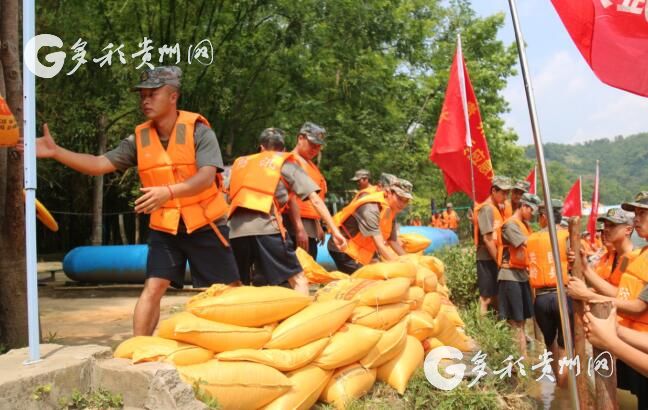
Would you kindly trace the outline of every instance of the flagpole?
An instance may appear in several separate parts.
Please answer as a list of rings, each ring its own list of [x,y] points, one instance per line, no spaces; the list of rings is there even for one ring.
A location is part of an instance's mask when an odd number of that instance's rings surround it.
[[[547,212],[548,228],[556,273],[559,306],[565,349],[569,360],[574,360],[574,352],[565,286],[563,282],[563,276],[556,229],[556,223],[554,219],[550,190],[544,154],[535,105],[535,101],[525,51],[525,44],[523,39],[515,0],[509,0],[509,4],[514,28],[522,73],[524,81],[527,101],[540,173],[544,194],[544,199]],[[569,389],[572,400],[572,406],[575,410],[580,408],[580,402],[577,389],[575,371],[573,366],[568,366]],[[552,358],[556,361],[560,358]]]
[[[461,37],[459,33],[457,36],[457,48],[460,61],[457,62],[458,73],[460,86],[460,91],[464,116],[466,129],[466,144],[469,148],[469,156],[471,180],[472,198],[474,203],[476,203],[476,193],[474,175],[474,166],[472,158],[472,140],[469,115],[468,110],[466,87],[465,85],[464,62],[462,48]]]

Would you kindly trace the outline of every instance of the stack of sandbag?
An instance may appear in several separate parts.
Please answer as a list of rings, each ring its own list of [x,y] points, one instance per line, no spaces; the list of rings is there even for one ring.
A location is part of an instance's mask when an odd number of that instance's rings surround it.
[[[224,409],[309,409],[319,400],[343,409],[351,401],[370,391],[376,380],[381,380],[403,394],[411,377],[423,363],[425,351],[441,345],[450,345],[466,351],[472,346],[462,329],[463,323],[448,297],[442,262],[431,256],[409,255],[398,261],[367,265],[352,275],[335,280],[333,275],[320,271],[316,275],[329,283],[317,291],[313,300],[290,289],[279,287],[230,287],[217,284],[189,300],[185,310],[161,322],[156,337],[136,337],[123,342],[114,353],[116,357],[130,358],[134,363],[158,360],[175,364],[183,380],[198,387],[216,399]]]
[[[433,241],[421,234],[413,233],[409,233],[407,234],[399,234],[398,238],[404,250],[408,253],[416,253],[423,252]]]

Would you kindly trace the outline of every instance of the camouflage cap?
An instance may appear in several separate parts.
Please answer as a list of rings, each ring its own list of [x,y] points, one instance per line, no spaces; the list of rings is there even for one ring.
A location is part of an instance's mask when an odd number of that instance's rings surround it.
[[[551,204],[553,209],[562,209],[563,207],[563,203],[560,199],[552,198],[551,200]],[[543,209],[546,208],[545,203],[546,202],[542,201],[541,202],[539,205],[539,209]]]
[[[510,190],[512,189],[512,185],[511,181],[509,177],[501,176],[494,176],[492,182],[492,186],[499,188],[501,190]]]
[[[528,193],[524,193],[521,198],[520,200],[521,204],[527,205],[528,206],[532,208],[534,214],[538,211],[539,207],[542,202],[539,197],[533,194]]]
[[[624,202],[621,206],[624,210],[633,212],[637,208],[648,209],[648,191],[642,191],[635,196],[634,201],[630,202]]]
[[[161,66],[153,69],[142,72],[140,79],[140,83],[136,85],[132,88],[132,91],[138,91],[141,89],[152,89],[159,88],[165,85],[168,85],[180,88],[181,84],[182,70],[176,66]]]
[[[447,208],[452,208],[453,206],[454,205],[450,202],[449,201],[446,205]]]
[[[380,183],[383,187],[387,187],[391,185],[392,183],[398,179],[395,175],[387,173],[381,173],[380,179]]]
[[[278,128],[265,128],[261,133],[259,137],[259,144],[263,146],[264,148],[274,150],[283,150],[285,146],[285,132]]]
[[[363,178],[370,178],[370,171],[369,171],[365,169],[361,169],[356,171],[354,177],[350,179],[352,180],[350,181],[357,181]]]
[[[400,197],[409,199],[413,198],[412,192],[413,186],[410,182],[404,179],[399,178],[395,178],[389,186],[389,190],[390,189]]]
[[[617,225],[623,224],[628,225],[633,225],[634,213],[632,212],[626,211],[620,208],[613,208],[609,209],[605,215],[597,218],[597,222],[603,222],[607,221]]]
[[[528,181],[524,181],[518,180],[517,182],[516,180],[512,188],[513,190],[517,190],[522,191],[526,193],[528,192],[530,187],[530,183]]]
[[[319,145],[325,145],[326,132],[325,128],[311,122],[306,122],[301,126],[299,133],[303,135],[312,143]]]

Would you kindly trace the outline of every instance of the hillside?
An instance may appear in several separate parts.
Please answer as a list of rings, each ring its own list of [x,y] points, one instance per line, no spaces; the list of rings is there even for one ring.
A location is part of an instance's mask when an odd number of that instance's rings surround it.
[[[552,196],[563,197],[579,175],[583,177],[583,199],[587,201],[591,198],[593,186],[596,159],[600,159],[600,201],[604,204],[614,204],[631,198],[641,190],[648,190],[648,133],[643,133],[626,137],[618,136],[613,140],[603,139],[571,145],[566,144],[548,143],[544,145],[546,159],[548,163]],[[526,156],[531,159],[535,159],[535,146],[527,146],[525,150]]]

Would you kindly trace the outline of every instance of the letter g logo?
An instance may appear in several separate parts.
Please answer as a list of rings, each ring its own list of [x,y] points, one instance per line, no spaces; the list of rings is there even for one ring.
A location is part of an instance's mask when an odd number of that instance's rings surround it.
[[[457,387],[464,377],[466,365],[462,364],[453,364],[445,368],[446,373],[453,376],[452,378],[446,378],[439,373],[439,364],[442,359],[462,359],[463,355],[461,351],[453,347],[447,346],[440,346],[430,351],[424,361],[424,373],[428,381],[436,388],[449,391]]]
[[[43,47],[51,47],[62,48],[63,44],[62,40],[57,36],[49,34],[41,34],[35,36],[29,40],[24,49],[24,62],[28,69],[36,76],[43,78],[51,78],[57,75],[61,70],[65,62],[66,54],[63,50],[47,54],[44,59],[54,65],[46,66],[40,63],[37,58],[38,51]]]

